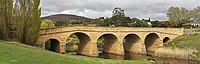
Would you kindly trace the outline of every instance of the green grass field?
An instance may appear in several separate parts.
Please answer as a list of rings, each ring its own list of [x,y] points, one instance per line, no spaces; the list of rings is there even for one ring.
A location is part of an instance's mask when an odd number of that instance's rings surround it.
[[[10,44],[10,42],[2,41],[0,41],[0,64],[150,64],[150,63],[142,61],[126,60],[113,60],[107,59],[93,58],[82,56],[71,55],[65,54],[60,54],[52,52],[38,48],[25,45],[21,44]]]
[[[174,48],[189,49],[187,48],[195,49],[199,52],[197,53],[196,53],[198,58],[200,58],[200,34],[195,34],[191,35],[184,35],[177,38],[171,42],[170,42],[168,46]]]

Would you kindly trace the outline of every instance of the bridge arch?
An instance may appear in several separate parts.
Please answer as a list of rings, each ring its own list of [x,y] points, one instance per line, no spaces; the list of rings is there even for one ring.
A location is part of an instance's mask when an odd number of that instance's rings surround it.
[[[148,34],[145,38],[145,43],[144,41],[146,48],[147,53],[148,52],[152,52],[156,50],[158,48],[161,43],[161,41],[159,35],[155,33],[152,33]]]
[[[129,34],[125,36],[123,41],[125,53],[128,52],[137,53],[141,52],[141,49],[139,48],[142,48],[142,44],[141,39],[137,34]]]
[[[125,52],[120,50],[122,49],[123,51],[123,45],[120,45],[119,39],[118,38],[115,34],[109,33],[105,33],[103,34],[102,34],[98,37],[97,42],[98,42],[99,39],[103,38],[103,44],[102,49],[104,50],[100,50],[104,53],[109,53],[117,55],[123,55],[124,53],[122,52]],[[98,44],[99,43],[97,43],[97,44]]]
[[[78,43],[75,44],[78,46],[77,54],[85,55],[89,55],[89,54],[91,51],[92,50],[88,48],[92,47],[88,44],[91,44],[91,40],[90,36],[83,32],[75,32],[70,34],[69,34],[68,38],[66,40],[70,38],[69,37],[72,35],[75,35],[78,39],[79,40]],[[66,41],[69,42],[71,41]],[[67,45],[68,45],[68,44],[67,43]]]
[[[171,39],[168,37],[164,37],[162,41],[163,41],[164,44],[168,43]]]
[[[48,39],[45,43],[45,49],[51,51],[55,52],[60,53],[60,41],[58,39],[54,38],[52,38]]]

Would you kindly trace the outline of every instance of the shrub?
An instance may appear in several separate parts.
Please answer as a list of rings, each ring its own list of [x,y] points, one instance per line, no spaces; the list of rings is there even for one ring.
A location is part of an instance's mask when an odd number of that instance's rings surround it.
[[[174,58],[187,59],[185,58],[189,59],[187,58],[193,59],[191,58],[198,57],[193,53],[197,53],[197,50],[191,49],[186,49],[172,48],[174,49],[170,48],[160,48],[155,51],[155,56],[162,57],[172,57]]]
[[[69,25],[69,21],[61,20],[55,22],[55,26],[68,26]]]

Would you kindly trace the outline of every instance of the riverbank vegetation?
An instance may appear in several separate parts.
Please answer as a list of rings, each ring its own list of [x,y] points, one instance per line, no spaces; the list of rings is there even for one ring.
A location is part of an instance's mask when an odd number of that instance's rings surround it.
[[[4,41],[0,41],[0,51],[1,49],[0,56],[0,64],[152,64],[147,62],[142,61],[126,60],[111,60],[107,59],[93,58],[82,56],[71,55],[65,54],[60,54],[48,51],[35,47],[22,44],[16,44],[16,42],[10,42]]]
[[[193,53],[197,53],[197,50],[193,49],[187,49],[175,48],[171,48],[167,47],[165,48],[160,48],[155,51],[155,56],[162,57],[176,58],[179,59],[191,59],[191,60],[196,58],[197,57],[196,54]]]
[[[181,52],[182,53],[190,53],[191,55],[192,50],[198,50],[196,51],[198,52],[194,51],[193,55],[194,54],[197,56],[193,58],[195,58],[199,60],[200,60],[200,41],[199,37],[200,39],[200,34],[193,34],[191,35],[184,35],[179,37],[175,39],[166,46],[169,47],[173,49],[177,49],[176,48],[188,50],[189,51]]]

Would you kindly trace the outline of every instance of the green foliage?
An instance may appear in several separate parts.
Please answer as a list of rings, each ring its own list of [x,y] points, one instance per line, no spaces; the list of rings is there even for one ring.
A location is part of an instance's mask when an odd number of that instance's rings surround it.
[[[131,25],[133,27],[149,27],[148,23],[143,21],[135,21],[137,22]]]
[[[55,22],[55,26],[68,26],[69,25],[69,21],[60,20]]]
[[[14,10],[14,26],[16,27],[16,31],[17,39],[21,42],[27,44],[34,44],[36,41],[39,35],[40,28],[41,22],[42,22],[40,17],[41,13],[41,8],[39,8],[40,0],[17,0],[15,1]]]
[[[150,22],[152,23],[152,27],[175,27],[176,26],[173,22],[169,21],[156,21],[158,20]]]
[[[172,48],[176,47],[176,48],[189,49],[187,48],[196,49],[198,51],[197,55],[200,60],[200,42],[199,44],[200,40],[199,37],[200,39],[200,34],[194,34],[192,35],[184,35],[179,37],[175,39],[167,45],[169,46],[167,47],[172,47]]]
[[[45,44],[45,48],[46,50],[50,50],[51,45],[51,41],[49,39]]]
[[[200,11],[200,6],[198,6],[198,7],[192,10],[191,11],[191,18],[193,22],[195,22],[200,23],[200,13],[199,15]]]
[[[172,23],[176,24],[176,27],[181,27],[184,25],[182,24],[190,23],[194,23],[192,22],[196,23],[200,23],[199,20],[200,22],[200,14],[199,16],[200,11],[200,7],[198,7],[192,10],[189,10],[185,8],[181,7],[170,7],[167,13],[167,15],[169,18],[169,19]]]
[[[125,17],[127,16],[119,14],[115,14],[110,18],[103,19],[105,18],[101,19],[95,19],[99,22],[97,22],[99,27],[100,26],[109,26],[116,27],[120,26],[125,27],[149,27],[150,26],[147,22],[150,20],[143,20],[145,19],[141,20],[136,18],[131,19],[130,17]]]
[[[50,20],[43,20],[41,24],[41,28],[40,26],[41,29],[48,28],[54,28],[56,26],[52,23],[54,22]]]
[[[48,51],[42,50],[44,49],[37,48],[30,46],[19,44],[18,43],[18,47],[16,44],[5,44],[10,42],[8,42],[0,41],[0,46],[1,44],[0,48],[1,52],[0,53],[1,57],[0,55],[0,64],[150,64],[150,63],[143,61],[127,60],[115,60],[107,59],[93,58],[82,56],[71,55],[65,54],[60,54]]]
[[[70,24],[83,24],[83,21],[76,20],[72,20],[71,22],[70,20]]]
[[[66,52],[75,52],[70,46],[72,45],[67,45],[66,48]]]
[[[157,21],[152,21],[151,24],[152,22],[152,27],[160,27],[161,26],[161,22],[160,22],[156,20]]]
[[[102,37],[100,37],[97,42],[97,46],[99,47],[103,47],[103,46],[105,42],[104,43],[104,38]]]
[[[111,20],[115,26],[127,26],[129,24],[126,24],[131,22],[131,19],[128,17],[123,16],[125,15],[116,15],[112,17],[111,16]]]
[[[113,25],[113,21],[112,23],[110,18],[106,18],[105,20],[98,21],[98,25],[101,26],[112,26]]]
[[[111,18],[107,18],[103,20],[99,20],[98,23],[99,26],[112,26],[119,27],[117,26],[130,27],[149,27],[150,25],[145,21],[140,20],[136,18],[131,19],[128,17],[121,17],[115,16]]]
[[[13,8],[12,10],[13,5],[13,1],[11,0],[0,0],[0,36],[1,34],[0,39],[7,40],[8,40],[9,37],[11,33],[10,28],[11,30],[12,25],[12,21],[13,13],[12,14]]]
[[[66,47],[66,52],[76,52],[77,50],[77,48],[73,48],[73,46],[77,45],[79,42],[79,41],[78,37],[74,34],[73,34],[69,36],[66,42],[68,42],[67,46]]]

